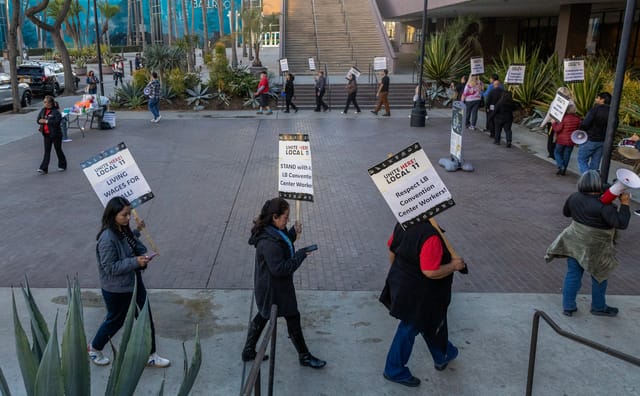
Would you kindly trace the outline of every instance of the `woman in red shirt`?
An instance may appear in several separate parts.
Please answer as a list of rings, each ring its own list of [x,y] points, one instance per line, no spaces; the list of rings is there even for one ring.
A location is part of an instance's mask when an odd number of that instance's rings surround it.
[[[273,114],[273,113],[268,104],[269,96],[269,83],[266,71],[261,73],[261,78],[258,85],[255,95],[259,96],[260,104],[260,108],[257,114],[263,114],[263,111],[266,111],[266,114],[269,115]]]
[[[572,133],[579,128],[582,119],[575,114],[577,110],[575,104],[570,104],[567,109],[562,121],[558,122],[554,121],[552,124],[552,129],[556,136],[556,142],[554,154],[558,170],[555,175],[565,175],[567,167],[569,163],[574,144],[571,138]]]

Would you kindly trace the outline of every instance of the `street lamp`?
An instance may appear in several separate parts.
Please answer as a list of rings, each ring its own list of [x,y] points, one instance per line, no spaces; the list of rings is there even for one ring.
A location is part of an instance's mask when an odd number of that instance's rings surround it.
[[[100,37],[98,19],[96,0],[93,0],[94,13],[94,17],[96,36],[97,55],[98,59],[99,82],[100,84],[100,95],[104,97],[104,86],[103,82],[102,63],[102,58],[100,46]]]
[[[410,126],[415,127],[424,127],[425,125],[426,112],[425,103],[422,93],[423,89],[423,73],[425,46],[427,22],[427,12],[428,0],[424,0],[424,7],[422,19],[421,46],[419,82],[418,89],[418,98],[413,108],[411,113]]]

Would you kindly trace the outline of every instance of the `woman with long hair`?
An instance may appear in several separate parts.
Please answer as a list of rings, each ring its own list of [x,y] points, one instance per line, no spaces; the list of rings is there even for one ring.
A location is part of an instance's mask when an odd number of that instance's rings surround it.
[[[300,266],[309,253],[303,249],[295,251],[294,244],[298,234],[302,232],[301,224],[297,222],[288,231],[286,228],[289,216],[289,204],[284,198],[274,198],[265,202],[258,217],[254,221],[249,243],[256,248],[254,282],[255,299],[258,309],[257,313],[250,324],[245,345],[242,354],[242,360],[246,362],[255,359],[256,355],[255,347],[261,334],[269,319],[272,304],[276,304],[278,308],[278,317],[285,317],[289,336],[298,354],[300,365],[318,369],[325,366],[326,362],[315,357],[310,353],[305,342],[301,327],[301,321],[293,281],[293,274]]]
[[[132,230],[129,225],[131,214],[131,203],[123,197],[114,197],[107,204],[103,213],[101,228],[96,238],[98,242],[96,250],[102,293],[107,310],[107,315],[88,347],[88,354],[91,361],[97,365],[108,365],[111,360],[103,355],[102,349],[123,325],[133,296],[134,286],[137,282],[137,289],[136,302],[139,309],[143,309],[147,296],[142,277],[142,271],[147,268],[151,260],[155,254],[149,254],[146,248],[138,238],[140,229],[144,227],[143,221],[137,224],[136,230]],[[156,352],[155,330],[148,302],[151,328],[151,349],[147,365],[154,367],[166,367],[170,365],[170,361],[159,356]]]

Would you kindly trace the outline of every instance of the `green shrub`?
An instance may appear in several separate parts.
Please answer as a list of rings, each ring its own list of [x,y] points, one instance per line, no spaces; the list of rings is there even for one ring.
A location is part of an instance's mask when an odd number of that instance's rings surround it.
[[[461,74],[465,74],[469,66],[469,60],[471,52],[466,48],[462,47],[456,40],[443,33],[436,33],[430,37],[425,46],[425,54],[423,68],[424,74],[428,79],[435,80],[439,86],[447,86],[453,81],[457,80]]]
[[[170,71],[166,77],[165,85],[171,88],[175,94],[180,96],[184,95],[186,87],[185,80],[185,75],[180,69],[176,68]]]
[[[150,72],[146,69],[142,69],[138,70],[134,70],[132,77],[132,85],[143,88],[147,85],[151,78],[151,76]]]
[[[620,100],[620,106],[618,114],[620,125],[631,126],[640,126],[640,119],[639,114],[637,111],[637,106],[640,102],[640,81],[631,77],[630,72],[625,73],[622,94]],[[614,81],[612,77],[604,86],[603,91],[613,93]]]

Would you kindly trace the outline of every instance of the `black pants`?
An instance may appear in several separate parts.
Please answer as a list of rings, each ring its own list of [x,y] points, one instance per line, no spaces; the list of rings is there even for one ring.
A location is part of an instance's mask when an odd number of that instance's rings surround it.
[[[293,315],[289,316],[285,316],[287,327],[288,333],[296,350],[300,354],[304,354],[309,352],[305,341],[303,335],[301,327],[300,313]],[[260,331],[262,331],[266,325],[268,320],[260,315],[258,312],[253,319],[253,323],[257,326],[259,326]]]
[[[113,74],[116,88],[118,85],[118,80],[122,86],[123,82],[123,74],[125,73],[115,72]]]
[[[292,102],[293,95],[291,94],[286,94],[285,98],[286,102],[286,111],[290,111],[290,106],[293,110],[297,110],[297,106]]]
[[[322,91],[316,91],[316,106],[315,111],[320,111],[322,107],[323,110],[327,110],[329,107],[323,100],[323,98],[325,94],[325,90],[320,90]]]
[[[100,327],[91,343],[94,348],[101,351],[109,341],[124,324],[133,293],[113,293],[102,290],[103,297],[107,308],[107,315],[105,320]],[[143,283],[139,281],[136,303],[139,309],[143,309],[147,294]],[[155,330],[151,313],[150,305],[148,305],[151,330],[151,349],[150,353],[156,352]]]
[[[62,169],[67,169],[67,163],[66,158],[62,150],[62,135],[57,135],[52,138],[50,134],[43,134],[44,142],[44,154],[40,169],[44,171],[45,173],[48,172],[48,168],[50,159],[52,144],[55,149],[58,160],[58,167]]]
[[[344,111],[344,113],[347,113],[350,105],[352,102],[354,106],[355,107],[357,112],[359,112],[361,111],[359,106],[358,105],[356,100],[356,96],[357,92],[352,92],[354,93],[349,93],[347,99]]]
[[[486,110],[486,130],[488,130],[490,134],[490,138],[495,136],[495,123],[494,119],[495,117],[492,110],[491,112],[488,107]]]
[[[500,142],[501,138],[501,132],[503,128],[505,132],[505,138],[508,145],[512,142],[512,128],[511,130],[513,120],[509,118],[504,119],[500,117],[494,117],[495,127],[495,133],[494,142]]]

